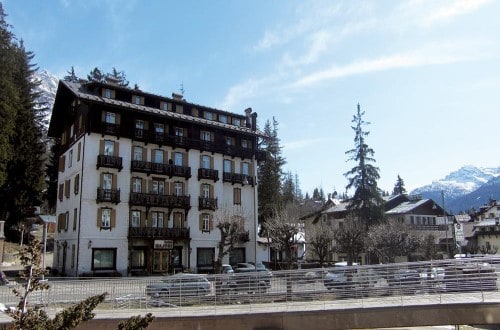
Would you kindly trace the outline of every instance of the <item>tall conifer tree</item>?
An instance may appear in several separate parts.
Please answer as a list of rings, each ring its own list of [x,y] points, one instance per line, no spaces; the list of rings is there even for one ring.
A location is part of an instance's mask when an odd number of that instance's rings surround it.
[[[383,202],[380,191],[377,185],[377,181],[380,177],[378,168],[371,164],[375,162],[373,149],[368,146],[365,139],[369,134],[369,131],[366,131],[362,128],[370,123],[363,120],[365,112],[360,109],[359,103],[357,109],[357,113],[353,116],[352,123],[354,123],[353,129],[355,133],[355,147],[345,153],[350,156],[348,160],[354,161],[358,164],[345,174],[348,179],[348,184],[345,189],[355,188],[353,197],[349,199],[348,209],[352,214],[368,226],[382,220]]]

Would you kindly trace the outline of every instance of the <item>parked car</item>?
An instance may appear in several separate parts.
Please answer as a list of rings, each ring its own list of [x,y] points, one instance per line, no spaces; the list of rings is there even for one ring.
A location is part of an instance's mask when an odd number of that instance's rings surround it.
[[[400,294],[403,293],[410,293],[414,294],[421,289],[420,273],[415,269],[397,269],[389,278],[389,286],[392,292]]]
[[[189,301],[189,299],[200,297],[207,295],[211,292],[211,285],[206,276],[201,274],[178,273],[178,274],[165,277],[161,282],[148,284],[146,287],[146,294],[150,297],[160,299],[172,303]]]
[[[221,271],[222,274],[233,274],[234,272],[234,271],[231,265],[227,264],[222,264]]]
[[[263,267],[256,267],[252,264],[248,263],[238,263],[235,268],[233,281],[234,285],[238,291],[253,292],[266,292],[271,286],[271,278],[272,274],[267,268]]]
[[[497,290],[497,280],[498,278],[495,267],[489,264],[482,263],[480,264],[469,264],[447,267],[445,271],[445,280],[444,278],[445,290],[448,292],[475,291],[488,291]]]
[[[346,266],[340,266],[329,270],[323,279],[324,286],[329,290],[335,291],[338,297],[355,297],[361,295],[368,295],[373,287],[374,288],[378,280],[377,276],[373,270],[369,268],[365,268]]]

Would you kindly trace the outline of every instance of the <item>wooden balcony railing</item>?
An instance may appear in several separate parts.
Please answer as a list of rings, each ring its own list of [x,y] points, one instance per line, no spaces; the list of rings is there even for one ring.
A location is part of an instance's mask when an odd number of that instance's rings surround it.
[[[177,177],[183,177],[187,179],[191,178],[191,168],[188,166],[184,166],[169,164],[149,162],[145,161],[133,160],[131,162],[131,171],[146,173],[151,174],[155,174],[166,175],[170,177],[176,176]]]
[[[97,163],[96,168],[99,169],[100,167],[113,168],[117,168],[120,172],[123,167],[122,162],[122,157],[105,155],[98,155],[97,158]]]
[[[190,208],[190,196],[184,196],[164,195],[143,193],[139,193],[131,192],[130,197],[129,203],[132,205],[154,207],[177,208],[181,208],[186,209]]]
[[[108,202],[117,204],[120,203],[120,189],[109,189],[97,188],[97,195],[96,202],[99,203],[104,202]]]
[[[217,198],[213,198],[201,197],[200,195],[199,200],[199,210],[203,210],[206,209],[215,211],[218,207],[218,200]]]
[[[212,181],[216,182],[220,179],[219,178],[218,170],[202,168],[199,168],[198,171],[198,180],[203,179],[214,180]]]
[[[163,228],[141,227],[129,227],[129,232],[128,237],[133,238],[152,238],[175,239],[188,239],[190,236],[190,228]]]
[[[250,184],[250,185],[254,186],[254,182],[253,177],[248,175],[236,173],[224,172],[223,175],[223,181],[225,182],[229,182],[233,184],[238,183],[244,185]]]

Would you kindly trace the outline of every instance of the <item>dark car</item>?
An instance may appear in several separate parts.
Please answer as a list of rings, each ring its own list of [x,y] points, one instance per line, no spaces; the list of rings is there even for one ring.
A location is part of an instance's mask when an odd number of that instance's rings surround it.
[[[421,277],[419,272],[415,269],[397,269],[389,278],[389,285],[391,292],[400,293],[414,293],[421,289]]]
[[[180,273],[175,275],[165,277],[161,282],[148,284],[146,287],[146,294],[150,297],[159,299],[167,302],[174,303],[188,301],[193,298],[200,297],[207,295],[211,292],[211,285],[206,276],[201,274],[196,274]]]
[[[253,264],[247,263],[239,263],[235,265],[234,275],[232,278],[234,284],[237,290],[251,293],[252,292],[266,292],[271,286],[271,278],[272,274],[265,268],[260,267],[256,268]]]

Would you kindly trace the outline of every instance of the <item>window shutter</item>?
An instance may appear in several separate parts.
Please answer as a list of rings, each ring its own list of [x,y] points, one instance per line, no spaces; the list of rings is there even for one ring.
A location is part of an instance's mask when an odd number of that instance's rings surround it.
[[[117,187],[117,176],[116,174],[112,174],[112,189],[116,189]]]
[[[150,156],[151,162],[154,162],[155,158],[154,151],[156,149],[151,149],[150,152]]]
[[[59,159],[59,170],[60,172],[64,172],[65,166],[65,155],[62,155]]]
[[[199,230],[202,231],[203,229],[203,214],[200,213],[199,216]]]
[[[111,209],[110,222],[110,227],[112,228],[116,227],[116,211],[115,209]]]
[[[169,186],[170,186],[169,196],[170,195],[174,195],[175,189],[175,182],[170,182]]]
[[[145,215],[146,215],[145,212],[140,211],[140,226],[142,227],[146,227],[147,225],[147,223]]]
[[[143,147],[142,148],[142,159],[140,160],[144,161],[147,161],[147,148]]]
[[[151,179],[149,180],[148,181],[148,187],[147,191],[148,193],[152,193],[153,191],[153,180]]]
[[[81,153],[81,143],[82,142],[78,143],[77,154],[77,161],[80,161]]]
[[[103,187],[104,187],[104,173],[100,173],[100,185],[98,186]]]
[[[96,226],[100,228],[102,224],[102,210],[100,207],[98,210],[97,217],[97,221]]]
[[[210,157],[210,168],[213,169],[214,169],[214,157]]]
[[[119,155],[119,143],[120,142],[116,141],[114,143],[114,156],[118,157]]]
[[[164,164],[168,163],[167,156],[168,156],[168,152],[164,150],[162,150],[163,156],[163,164]]]
[[[231,161],[231,173],[235,173],[235,161]]]
[[[104,154],[104,140],[102,140],[100,141],[99,154],[102,155]]]
[[[104,122],[105,122],[106,116],[106,111],[102,111],[101,116],[101,121]]]
[[[202,168],[203,168],[203,154],[200,154],[200,160],[199,167]]]
[[[209,218],[209,230],[212,231],[213,231],[214,227],[214,222],[213,215],[210,215]]]
[[[119,125],[120,125],[121,121],[121,115],[117,113],[115,115],[116,120],[116,124]]]
[[[211,185],[209,187],[209,194],[210,198],[214,198],[214,187],[215,186]]]
[[[114,98],[116,97],[116,93],[115,90],[111,90],[111,98],[115,99]]]
[[[182,155],[183,166],[188,166],[188,155],[187,153],[183,153]]]

